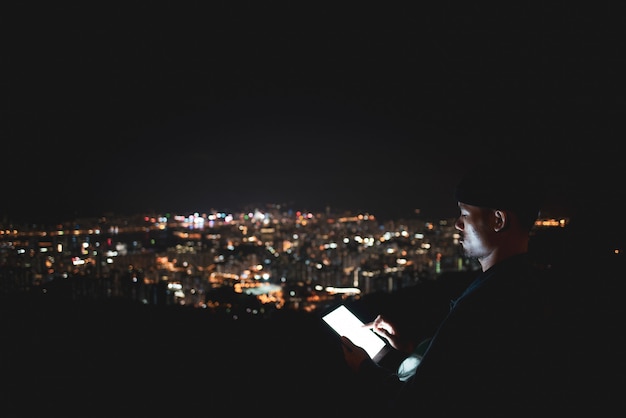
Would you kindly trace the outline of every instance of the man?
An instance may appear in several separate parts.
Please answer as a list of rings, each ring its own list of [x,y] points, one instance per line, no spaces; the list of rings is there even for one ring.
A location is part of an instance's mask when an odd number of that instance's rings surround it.
[[[549,333],[549,318],[541,272],[534,267],[528,251],[533,225],[538,216],[542,202],[538,179],[528,167],[510,160],[480,164],[461,180],[455,191],[460,214],[455,225],[461,236],[460,243],[466,256],[476,258],[483,270],[460,296],[452,302],[450,311],[433,336],[410,378],[399,379],[397,371],[386,369],[377,364],[359,347],[342,335],[342,346],[345,360],[363,390],[371,400],[367,405],[370,412],[377,408],[389,415],[411,415],[411,411],[421,417],[466,415],[509,417],[541,414],[554,399],[548,394],[552,384],[550,369],[551,347],[546,338]],[[380,315],[369,326],[397,349],[401,349],[405,340],[395,325]]]

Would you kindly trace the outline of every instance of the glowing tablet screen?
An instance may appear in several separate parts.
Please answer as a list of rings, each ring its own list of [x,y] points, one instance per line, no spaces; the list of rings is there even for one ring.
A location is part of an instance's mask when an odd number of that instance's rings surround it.
[[[322,319],[341,336],[346,336],[355,344],[365,349],[373,360],[386,348],[386,342],[380,337],[374,333],[371,329],[363,327],[364,323],[344,305],[339,306],[323,316]]]

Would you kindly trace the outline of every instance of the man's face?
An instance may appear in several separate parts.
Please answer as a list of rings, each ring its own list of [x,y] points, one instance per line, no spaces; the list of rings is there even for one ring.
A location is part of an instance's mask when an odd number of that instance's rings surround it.
[[[495,232],[492,226],[493,222],[493,210],[491,209],[470,205],[459,202],[458,205],[460,210],[460,214],[455,223],[455,228],[461,232],[461,238],[460,242],[463,247],[466,256],[480,259],[490,254],[493,248],[492,237]]]

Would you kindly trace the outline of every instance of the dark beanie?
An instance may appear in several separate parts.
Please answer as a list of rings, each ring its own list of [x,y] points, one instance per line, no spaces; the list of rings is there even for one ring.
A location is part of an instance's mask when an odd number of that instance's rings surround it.
[[[456,201],[475,206],[497,209],[510,210],[516,213],[522,222],[531,226],[537,218],[543,203],[544,194],[539,172],[528,164],[521,161],[506,159],[497,159],[497,160],[480,163],[468,171],[455,188],[455,197]]]

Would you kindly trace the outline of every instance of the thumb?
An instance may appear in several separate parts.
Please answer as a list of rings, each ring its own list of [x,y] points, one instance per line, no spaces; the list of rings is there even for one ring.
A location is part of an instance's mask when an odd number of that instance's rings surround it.
[[[340,338],[343,345],[351,351],[355,346],[353,342],[347,337],[345,336],[341,336]]]

